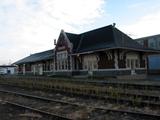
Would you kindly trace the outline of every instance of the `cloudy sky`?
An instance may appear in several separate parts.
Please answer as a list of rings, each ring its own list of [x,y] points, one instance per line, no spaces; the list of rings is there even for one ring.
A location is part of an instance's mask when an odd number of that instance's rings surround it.
[[[156,34],[160,34],[160,0],[0,0],[0,64],[8,64],[34,53],[54,48],[54,44],[53,40],[58,38],[61,28],[68,32],[77,33],[83,32],[111,24],[114,22],[116,23],[116,27],[129,35],[133,38],[143,37]]]

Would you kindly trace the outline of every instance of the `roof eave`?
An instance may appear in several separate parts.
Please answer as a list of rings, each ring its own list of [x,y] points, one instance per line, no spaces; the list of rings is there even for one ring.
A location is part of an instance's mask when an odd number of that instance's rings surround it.
[[[52,60],[52,58],[48,58],[50,59],[45,59],[32,61],[23,62],[17,63],[12,63],[18,65],[22,64],[31,63],[39,62],[47,60]],[[54,56],[53,55],[53,57],[54,57]]]
[[[115,49],[127,49],[131,50],[144,52],[155,53],[160,53],[160,51],[156,50],[152,50],[138,49],[134,48],[122,47],[111,47],[113,48],[108,48],[96,50],[94,50],[83,52],[79,52],[71,54],[72,55],[86,54],[88,54],[96,52],[108,50]]]

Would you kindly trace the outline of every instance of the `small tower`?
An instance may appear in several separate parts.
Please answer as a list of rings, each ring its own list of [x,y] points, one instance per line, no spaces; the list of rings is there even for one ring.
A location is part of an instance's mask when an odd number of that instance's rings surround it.
[[[54,45],[56,45],[56,39],[54,39]]]

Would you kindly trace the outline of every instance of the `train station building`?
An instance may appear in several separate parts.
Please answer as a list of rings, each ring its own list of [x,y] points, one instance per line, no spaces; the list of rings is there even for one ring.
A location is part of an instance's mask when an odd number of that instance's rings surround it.
[[[140,44],[118,29],[112,25],[108,25],[110,26],[103,27],[79,34],[68,33],[63,30],[62,29],[55,45],[54,49],[38,53],[33,54],[23,59],[14,63],[17,65],[17,70],[18,74],[46,75],[65,76],[87,75],[92,76],[98,77],[107,76],[128,75],[141,74],[146,74],[147,70],[147,56],[151,54],[156,54],[160,52],[149,48],[145,48]]]

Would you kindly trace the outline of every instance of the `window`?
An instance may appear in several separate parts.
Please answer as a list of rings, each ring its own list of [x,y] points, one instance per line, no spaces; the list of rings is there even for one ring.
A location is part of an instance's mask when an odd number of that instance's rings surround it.
[[[98,67],[97,61],[94,61],[93,64],[93,68],[97,69]]]
[[[47,71],[50,71],[50,63],[48,61],[47,66]]]
[[[97,57],[94,55],[87,55],[89,56],[85,56],[83,59],[83,69],[87,70],[91,70],[98,69],[98,64]]]
[[[65,69],[67,69],[68,65],[67,60],[65,60]]]
[[[128,68],[133,68],[131,69],[135,68],[139,68],[139,60],[135,58],[136,59],[127,59],[126,63],[127,61],[126,66]]]
[[[152,41],[150,44],[151,49],[152,48],[154,48],[154,43]]]
[[[138,68],[139,68],[139,62],[137,58],[135,61],[135,67]]]
[[[130,68],[130,59],[127,59],[127,68]]]
[[[54,70],[54,64],[52,62],[50,65],[50,70]]]
[[[46,68],[45,70],[46,66],[45,68],[46,64],[44,62],[43,67],[43,71],[46,71]]]
[[[62,70],[66,69],[64,67],[64,60],[62,60]]]
[[[128,53],[126,56],[126,68],[130,68],[133,69],[141,67],[140,66],[139,54],[132,52],[134,53]]]
[[[160,49],[160,41],[158,41],[158,49]]]
[[[67,51],[61,51],[63,52],[58,52],[57,55],[57,70],[67,70],[68,68],[68,61],[67,63],[68,59]]]
[[[87,68],[88,68],[86,63],[84,66],[85,71]]]

